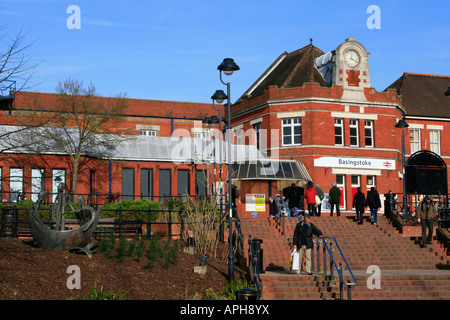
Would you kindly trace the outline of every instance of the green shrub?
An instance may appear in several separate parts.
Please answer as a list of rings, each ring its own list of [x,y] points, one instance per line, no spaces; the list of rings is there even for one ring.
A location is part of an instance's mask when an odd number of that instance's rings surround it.
[[[152,210],[151,215],[151,220],[154,221],[158,216],[161,213],[153,210],[161,210],[161,207],[159,203],[152,200],[146,199],[142,199],[138,200],[124,200],[119,202],[109,203],[104,204],[101,208],[101,217],[112,217],[119,218],[119,210],[122,209],[122,219],[130,221],[136,220],[147,221],[148,219],[148,212],[149,208]]]
[[[127,292],[119,294],[118,294],[111,292],[105,292],[104,293],[102,285],[100,288],[98,287],[96,281],[92,289],[91,287],[90,294],[86,296],[80,296],[80,295],[75,298],[75,300],[124,300]]]

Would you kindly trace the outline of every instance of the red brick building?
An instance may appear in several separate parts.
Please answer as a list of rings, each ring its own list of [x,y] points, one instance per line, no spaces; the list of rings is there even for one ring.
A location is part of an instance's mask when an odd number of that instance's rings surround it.
[[[430,148],[437,151],[447,161],[450,154],[448,147],[441,144],[448,129],[450,98],[443,95],[450,82],[449,76],[429,76],[419,84],[426,85],[422,88],[410,79],[422,77],[406,74],[383,92],[378,92],[370,86],[369,54],[362,44],[349,37],[333,51],[326,53],[311,44],[293,52],[281,54],[231,108],[232,125],[239,143],[255,144],[262,153],[273,158],[297,160],[303,164],[314,182],[326,193],[330,190],[333,181],[342,189],[341,209],[351,210],[353,195],[360,186],[364,192],[374,186],[381,195],[388,192],[402,193],[402,131],[394,126],[404,117],[410,125],[411,135],[406,137],[406,156],[417,150]],[[286,184],[272,184],[266,195],[280,193]],[[422,129],[418,146],[414,135],[418,127]],[[245,193],[250,189],[243,186],[241,190]],[[432,100],[428,95],[440,96]],[[434,87],[431,92],[424,88]],[[413,151],[409,146],[416,146]]]
[[[383,92],[372,89],[369,68],[369,54],[364,45],[349,37],[333,51],[325,52],[311,44],[290,53],[283,52],[231,107],[231,119],[234,136],[233,159],[238,161],[233,166],[233,183],[243,205],[256,194],[264,194],[266,205],[269,195],[281,194],[284,188],[292,183],[302,186],[311,179],[327,194],[333,181],[342,189],[341,209],[352,210],[352,197],[358,185],[364,191],[374,186],[381,195],[390,191],[402,194],[402,131],[394,126],[403,118],[410,124],[406,138],[406,157],[419,150],[430,149],[448,162],[450,151],[445,143],[450,119],[450,97],[443,94],[450,85],[450,76],[426,75],[405,73]],[[218,115],[211,104],[165,101],[127,99],[128,106],[121,125],[134,131],[134,135],[141,135],[139,143],[120,146],[110,162],[86,156],[86,163],[80,172],[77,193],[92,197],[119,194],[124,198],[175,196],[182,194],[210,194],[220,176],[219,163],[226,163],[226,149],[221,141],[217,123],[210,127],[216,131],[215,140],[202,120],[207,116]],[[1,166],[3,199],[13,200],[19,191],[30,197],[41,189],[54,190],[55,177],[59,176],[70,185],[71,170],[66,154],[49,154],[38,156],[17,153],[11,154],[4,151]],[[21,92],[13,98],[4,96],[0,101],[1,125],[15,125],[15,113],[27,111],[37,98],[47,112],[54,112],[55,94]],[[181,144],[187,152],[180,158],[172,151]],[[172,136],[184,136],[184,140],[172,140]],[[222,173],[223,181],[226,176],[226,164]],[[15,192],[12,198],[8,196],[11,189]]]
[[[85,195],[94,201],[104,202],[107,195],[118,195],[124,199],[136,199],[143,197],[158,199],[164,196],[175,196],[181,194],[205,194],[206,188],[202,174],[205,169],[204,161],[187,161],[175,163],[168,153],[162,155],[161,146],[167,145],[173,134],[182,133],[188,137],[207,138],[207,128],[201,122],[206,116],[217,115],[217,111],[213,109],[212,104],[166,101],[126,99],[128,107],[123,115],[121,125],[137,137],[138,141],[119,147],[116,154],[109,160],[99,160],[85,154],[78,178],[77,193]],[[3,199],[14,201],[20,193],[24,193],[25,197],[35,199],[40,190],[56,191],[56,176],[66,183],[69,192],[71,192],[71,174],[72,170],[69,157],[60,153],[47,152],[39,155],[12,153],[2,149],[1,168]],[[57,94],[20,92],[13,97],[4,97],[0,117],[5,129],[17,124],[16,115],[35,109],[35,104],[39,104],[44,112],[55,112]],[[211,129],[217,129],[219,124],[212,124]],[[100,98],[106,101],[113,98]]]

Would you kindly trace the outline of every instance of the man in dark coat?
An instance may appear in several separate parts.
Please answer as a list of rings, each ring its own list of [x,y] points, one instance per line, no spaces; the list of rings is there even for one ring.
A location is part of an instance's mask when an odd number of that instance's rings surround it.
[[[429,196],[425,196],[423,200],[422,200],[417,208],[417,214],[418,222],[421,223],[422,229],[422,246],[426,248],[427,244],[431,244],[432,239],[433,235],[433,220],[437,215],[438,211],[436,205]],[[428,237],[426,231],[428,227]]]
[[[364,193],[361,192],[361,188],[359,186],[357,189],[357,193],[355,193],[353,201],[353,207],[355,208],[357,216],[358,224],[362,225],[363,223],[363,214],[365,210],[365,202],[366,202]]]
[[[371,212],[371,216],[373,220],[373,224],[376,225],[377,223],[377,214],[378,210],[381,206],[381,203],[380,198],[378,193],[373,186],[367,194],[367,205],[369,208]]]
[[[340,202],[341,192],[339,188],[337,186],[336,182],[332,182],[332,187],[329,192],[330,202],[330,216],[333,216],[333,211],[334,205],[336,208],[337,216],[340,216],[340,207],[339,209]]]
[[[313,234],[321,238],[323,237],[322,232],[313,224],[310,221],[311,216],[307,214],[302,221],[297,224],[294,232],[293,239],[293,248],[299,252],[299,264],[300,268],[297,272],[299,275],[303,260],[303,254],[306,258],[306,272],[310,275],[312,274],[311,269],[311,250],[313,247]]]

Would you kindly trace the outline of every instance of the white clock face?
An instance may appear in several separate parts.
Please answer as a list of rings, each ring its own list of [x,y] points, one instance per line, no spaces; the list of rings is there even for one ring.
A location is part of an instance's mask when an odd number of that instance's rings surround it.
[[[359,64],[360,60],[359,54],[355,51],[354,50],[350,50],[345,53],[344,59],[346,63],[349,67],[355,67]]]

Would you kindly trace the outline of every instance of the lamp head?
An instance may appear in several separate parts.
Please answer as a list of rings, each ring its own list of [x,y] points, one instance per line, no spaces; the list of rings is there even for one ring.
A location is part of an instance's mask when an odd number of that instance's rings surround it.
[[[225,94],[223,90],[216,90],[216,91],[212,97],[211,95],[211,99],[215,100],[216,102],[220,104],[229,97]]]
[[[397,128],[401,128],[401,129],[409,127],[409,124],[403,119],[400,120],[400,122],[399,120],[395,126]]]
[[[232,58],[225,58],[222,63],[218,66],[218,70],[223,71],[227,76],[231,75],[234,71],[236,71],[240,69],[238,65],[236,64]]]
[[[213,115],[209,118],[210,122],[210,123],[214,124],[218,124],[220,122],[219,118],[215,115]]]
[[[202,121],[202,123],[210,123],[210,117],[205,117]]]

